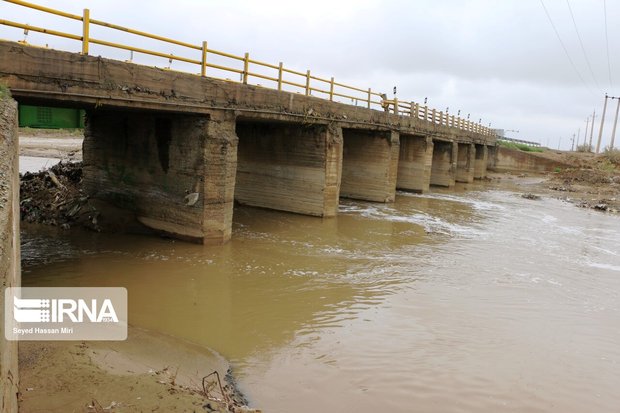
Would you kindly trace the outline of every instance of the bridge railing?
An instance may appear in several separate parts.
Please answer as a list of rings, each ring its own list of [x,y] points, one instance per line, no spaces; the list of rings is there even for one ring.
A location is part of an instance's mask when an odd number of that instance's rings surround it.
[[[527,145],[528,146],[540,147],[542,145],[538,142],[536,142],[518,139],[505,137],[503,136],[498,136],[497,139],[503,141],[518,143]]]
[[[276,65],[254,59],[247,53],[241,56],[209,48],[207,41],[195,44],[168,38],[91,18],[89,9],[84,9],[82,16],[19,0],[2,0],[9,3],[72,20],[81,22],[82,29],[80,34],[69,33],[8,20],[0,18],[0,25],[23,29],[26,34],[31,31],[73,40],[81,42],[81,53],[87,55],[92,44],[129,51],[132,57],[134,52],[151,56],[168,59],[170,66],[174,60],[199,67],[199,76],[216,78],[237,82],[229,78],[216,77],[210,70],[238,75],[240,83],[247,84],[253,79],[270,82],[274,89],[281,90],[285,89],[334,101],[349,100],[351,104],[364,106],[370,109],[380,109],[403,116],[410,116],[439,125],[452,127],[485,135],[492,135],[491,130],[479,124],[411,102],[399,101],[398,99],[388,100],[384,94],[376,92],[369,88],[361,88],[334,81],[334,77],[328,78],[316,76],[309,69],[305,72],[285,67],[282,62]],[[176,46],[191,52],[193,57],[182,56],[92,37],[90,32],[93,25],[122,32]],[[217,63],[212,60],[214,56],[229,62],[232,67],[224,63]]]

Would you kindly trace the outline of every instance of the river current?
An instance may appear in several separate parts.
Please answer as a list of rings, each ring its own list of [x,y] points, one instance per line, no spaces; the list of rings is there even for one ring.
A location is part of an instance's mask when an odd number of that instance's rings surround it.
[[[324,219],[246,207],[235,208],[232,241],[224,246],[207,247],[158,238],[73,231],[48,233],[26,227],[22,232],[23,286],[125,286],[129,292],[129,324],[174,336],[215,350],[231,361],[240,387],[255,406],[270,412],[620,412],[620,217],[588,210],[545,196],[540,201],[521,198],[515,184],[477,183],[451,191],[435,189],[424,196],[399,192],[393,205],[342,200],[338,218]]]

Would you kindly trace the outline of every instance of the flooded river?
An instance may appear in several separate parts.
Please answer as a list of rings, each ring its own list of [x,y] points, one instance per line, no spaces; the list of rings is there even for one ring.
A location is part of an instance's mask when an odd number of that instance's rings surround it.
[[[321,219],[239,206],[234,213],[233,241],[222,247],[206,247],[156,238],[69,232],[59,235],[23,230],[23,285],[125,286],[129,293],[130,323],[215,349],[231,361],[242,390],[263,412],[619,412],[620,404],[620,218],[584,209],[546,197],[538,201],[522,199],[507,184],[485,183],[454,191],[433,190],[429,195],[398,194],[396,202],[388,205],[343,200],[338,218]]]

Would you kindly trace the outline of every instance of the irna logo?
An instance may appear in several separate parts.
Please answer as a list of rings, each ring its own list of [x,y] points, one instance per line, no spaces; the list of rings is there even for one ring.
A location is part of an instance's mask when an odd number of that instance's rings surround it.
[[[110,322],[119,322],[118,318],[111,300],[107,299],[100,300],[92,299],[88,301],[84,299],[21,299],[14,296],[14,319],[18,322],[43,322],[62,323],[66,321],[70,321],[76,323],[81,323],[85,320],[95,323]]]
[[[4,335],[7,340],[39,340],[44,341],[59,340],[127,340],[128,319],[127,290],[122,287],[9,287],[4,290]]]

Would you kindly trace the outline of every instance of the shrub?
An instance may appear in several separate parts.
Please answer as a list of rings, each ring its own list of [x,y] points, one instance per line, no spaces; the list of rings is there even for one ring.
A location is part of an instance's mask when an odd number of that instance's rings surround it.
[[[603,155],[608,161],[616,165],[620,165],[620,149],[610,149],[608,146],[603,154]]]
[[[540,147],[538,147],[530,146],[526,144],[507,141],[499,140],[498,142],[500,146],[502,146],[511,149],[520,150],[526,152],[543,152],[544,150]]]
[[[11,96],[10,90],[7,87],[7,86],[1,83],[0,84],[0,99],[10,98]]]

